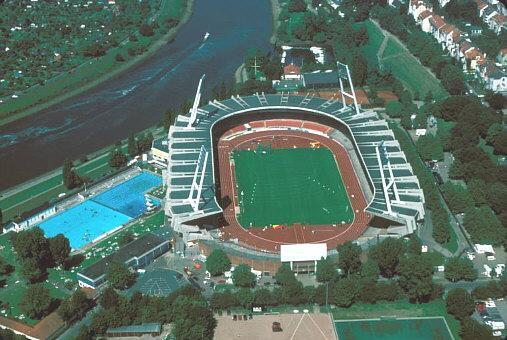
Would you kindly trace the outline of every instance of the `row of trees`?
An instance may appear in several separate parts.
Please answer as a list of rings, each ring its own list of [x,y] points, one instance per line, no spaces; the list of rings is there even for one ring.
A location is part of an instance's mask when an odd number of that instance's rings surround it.
[[[66,269],[70,269],[71,265],[75,264],[75,259],[70,257],[71,248],[68,240],[64,235],[60,234],[50,238],[46,238],[42,230],[38,226],[33,228],[16,233],[12,233],[11,237],[12,245],[18,259],[22,266],[21,271],[28,281],[32,283],[40,281],[46,277],[47,273],[47,269],[56,266],[61,266]]]
[[[78,339],[90,339],[94,336],[102,334],[110,327],[118,327],[126,325],[139,324],[153,322],[172,323],[175,338],[184,340],[203,339],[212,339],[216,325],[216,321],[203,295],[189,284],[165,297],[152,297],[136,292],[129,298],[119,294],[111,287],[106,288],[99,301],[101,308],[93,317],[90,326],[83,326],[80,331]]]
[[[501,244],[507,240],[505,227],[507,223],[507,208],[504,203],[507,199],[507,178],[504,167],[496,164],[479,144],[484,143],[492,145],[495,153],[505,154],[502,144],[507,142],[507,135],[501,124],[501,114],[484,106],[476,98],[463,96],[452,96],[442,101],[431,105],[431,109],[437,117],[456,123],[443,141],[444,150],[451,152],[456,157],[449,171],[450,178],[465,180],[466,186],[447,184],[443,187],[446,199],[453,213],[465,213],[464,226],[470,234],[474,242],[481,243]]]

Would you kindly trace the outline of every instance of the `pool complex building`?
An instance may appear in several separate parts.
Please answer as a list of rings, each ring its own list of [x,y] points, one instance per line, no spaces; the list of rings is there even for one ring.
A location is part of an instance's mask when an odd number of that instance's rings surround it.
[[[142,172],[134,177],[109,189],[108,190],[64,211],[59,214],[40,223],[39,226],[44,232],[47,237],[52,237],[58,234],[62,234],[68,238],[72,249],[78,249],[91,242],[103,235],[139,217],[147,210],[145,193],[158,186],[162,185],[162,179],[158,176],[148,172]],[[153,199],[151,204],[158,205],[161,203]]]

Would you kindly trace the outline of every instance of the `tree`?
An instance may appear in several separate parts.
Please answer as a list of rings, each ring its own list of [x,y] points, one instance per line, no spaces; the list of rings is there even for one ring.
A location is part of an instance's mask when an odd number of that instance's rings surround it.
[[[446,309],[449,314],[453,315],[456,319],[461,320],[472,315],[475,306],[474,301],[470,294],[466,290],[461,288],[453,289],[448,293],[446,299]]]
[[[305,12],[307,8],[305,3],[304,0],[290,0],[288,7],[288,11],[291,12]]]
[[[377,264],[374,260],[370,259],[369,259],[364,263],[363,263],[361,267],[361,271],[360,275],[362,279],[368,282],[377,282],[380,273],[379,268]]]
[[[337,250],[339,254],[339,258],[338,265],[342,270],[344,274],[348,275],[352,273],[356,273],[360,270],[361,266],[360,256],[362,252],[361,247],[349,241],[339,246],[338,246]]]
[[[399,258],[403,253],[404,247],[402,241],[398,239],[392,238],[386,238],[386,239],[377,245],[376,245],[371,249],[370,253],[372,257],[377,263],[379,267],[381,275],[387,278],[393,277],[396,272],[396,268],[399,262]]]
[[[422,250],[422,246],[420,241],[418,237],[414,234],[413,233],[410,237],[408,245],[407,250],[409,254],[418,255],[420,255]]]
[[[14,267],[7,263],[3,257],[0,257],[0,275],[4,275],[8,274],[13,271]]]
[[[336,277],[336,269],[337,271],[336,263],[329,257],[325,258],[327,259],[322,258],[317,262],[316,277],[317,282],[328,282],[332,280]]]
[[[148,36],[152,36],[154,35],[154,31],[152,26],[148,24],[144,23],[146,24],[142,24],[139,29],[139,33],[143,36],[147,37]]]
[[[504,229],[498,218],[489,206],[484,205],[479,208],[470,208],[465,212],[464,223],[463,222],[465,229],[469,232],[474,243],[499,245],[502,241],[502,238],[498,235],[504,235]]]
[[[116,149],[110,153],[110,158],[109,163],[111,167],[118,168],[125,166],[127,163],[127,159],[126,155],[120,150]]]
[[[455,95],[459,95],[465,93],[465,87],[463,73],[461,69],[455,65],[451,64],[447,64],[442,70],[441,75],[441,82],[444,87],[450,94]]]
[[[242,288],[237,291],[235,295],[241,306],[242,306],[246,309],[251,309],[253,301],[254,301],[254,295],[251,290],[252,289],[246,288]]]
[[[470,193],[466,188],[459,184],[454,184],[451,182],[445,182],[443,189],[446,199],[450,206],[452,212],[455,214],[463,212],[469,208],[474,206],[474,201]]]
[[[462,340],[474,340],[478,339],[485,340],[491,340],[496,339],[492,334],[492,329],[488,326],[471,318],[466,318],[462,320],[459,334]]]
[[[49,247],[49,242],[45,237],[43,231],[38,227],[34,227],[27,230],[24,230],[18,233],[12,233],[11,238],[13,247],[19,259],[22,260],[30,258],[35,260],[43,269],[47,268],[52,261],[51,254]]]
[[[134,284],[135,280],[135,273],[130,272],[126,265],[121,263],[116,262],[112,262],[109,266],[106,273],[106,280],[110,282],[113,287],[117,289],[124,289],[128,288]]]
[[[414,255],[410,255],[401,259],[398,266],[399,279],[398,282],[400,286],[405,292],[411,301],[423,302],[428,300],[432,292],[432,279],[433,271],[432,266],[426,257]]]
[[[24,314],[33,319],[40,319],[46,315],[47,315],[51,306],[52,299],[51,299],[49,290],[41,284],[29,285],[19,303],[19,307]]]
[[[333,294],[334,298],[334,304],[340,307],[350,307],[354,302],[358,292],[359,288],[356,280],[351,277],[347,277],[338,281],[335,285],[333,290],[334,290]]]
[[[294,274],[290,267],[287,263],[283,263],[278,269],[274,277],[276,281],[279,285],[287,285],[295,281],[296,281],[295,275]]]
[[[139,151],[137,141],[135,138],[134,134],[130,134],[128,138],[128,154],[132,157],[134,157],[139,154]]]
[[[256,289],[254,293],[254,298],[253,305],[256,306],[261,307],[272,306],[276,304],[276,299],[269,290],[265,288],[260,288],[262,289]]]
[[[46,276],[47,273],[45,268],[40,267],[38,262],[33,258],[27,258],[21,261],[21,272],[24,277],[31,283],[37,282],[41,280],[42,278]]]
[[[131,231],[126,231],[126,232],[122,234],[118,242],[119,246],[122,247],[131,242],[135,240],[134,235]]]
[[[212,311],[207,306],[206,301],[200,299],[196,300],[186,296],[178,296],[173,303],[173,309],[179,311],[179,313],[175,314],[173,325],[173,333],[176,339],[186,340],[203,339],[212,339],[217,322],[213,315]]]
[[[73,162],[67,159],[64,162],[62,170],[63,182],[63,183],[67,189],[72,189],[80,185],[81,185],[82,181],[79,175],[77,174],[73,168]]]
[[[231,266],[231,263],[227,255],[223,250],[219,249],[214,249],[211,253],[206,259],[206,270],[213,276],[221,275],[225,272],[230,270]]]
[[[356,86],[362,86],[365,84],[367,77],[368,71],[368,67],[367,63],[365,59],[361,54],[358,54],[353,58],[351,67],[352,71],[352,75],[353,83],[358,85]]]
[[[503,95],[499,93],[495,93],[491,91],[487,91],[485,98],[485,99],[488,103],[490,107],[496,110],[502,110],[507,104],[507,100]]]
[[[111,287],[107,287],[104,291],[100,298],[99,304],[105,309],[110,309],[118,306],[119,301],[120,297],[116,291]]]
[[[473,265],[472,261],[467,258],[454,257],[447,260],[445,267],[445,278],[452,282],[456,282],[460,280],[470,281],[474,281],[477,277],[477,272]]]
[[[59,265],[63,265],[64,261],[69,257],[71,250],[70,244],[68,239],[62,234],[59,234],[54,237],[49,238],[49,246],[52,257],[55,263]]]
[[[422,159],[426,161],[430,161],[432,160],[436,161],[443,160],[443,146],[441,141],[439,137],[432,134],[425,134],[427,135],[420,136],[417,141],[416,145],[419,153]]]
[[[88,299],[83,291],[78,289],[73,294],[70,299],[62,302],[58,308],[57,312],[64,321],[68,323],[75,320],[79,320],[83,318],[86,313],[92,305],[92,300]]]
[[[251,272],[251,267],[247,265],[243,264],[239,264],[235,269],[232,274],[232,278],[234,285],[238,287],[251,288],[255,286],[256,279],[256,275],[255,274]]]
[[[398,101],[391,101],[387,103],[385,108],[387,113],[389,117],[394,118],[398,118],[402,116],[403,110],[404,109],[402,104]],[[410,116],[408,113],[408,117],[410,118]]]

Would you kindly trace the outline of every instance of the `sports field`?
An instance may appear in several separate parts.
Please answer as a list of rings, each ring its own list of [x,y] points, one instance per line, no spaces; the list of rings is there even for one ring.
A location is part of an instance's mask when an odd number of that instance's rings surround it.
[[[405,340],[403,339],[420,340],[438,340],[454,339],[443,317],[433,317],[431,318],[393,319],[375,319],[355,320],[335,321],[335,326],[339,340],[346,339],[365,340],[374,339]]]
[[[354,216],[348,196],[335,160],[330,150],[323,148],[272,149],[268,147],[254,150],[240,150],[233,153],[238,198],[240,209],[238,220],[243,227],[263,227],[271,225],[287,225],[298,224],[325,225],[347,223],[352,222]]]

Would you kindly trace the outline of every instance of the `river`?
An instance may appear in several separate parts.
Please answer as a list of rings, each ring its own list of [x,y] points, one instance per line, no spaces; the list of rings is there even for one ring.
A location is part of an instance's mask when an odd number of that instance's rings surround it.
[[[193,98],[200,76],[205,73],[204,98],[217,85],[225,81],[231,84],[235,69],[243,62],[249,48],[270,49],[269,39],[272,33],[272,14],[269,0],[195,0],[193,16],[179,31],[174,41],[159,49],[154,55],[115,78],[111,79],[92,89],[68,100],[10,124],[0,127],[0,191],[59,167],[66,158],[75,159],[127,137],[130,133],[139,131],[159,123],[165,110],[179,107],[184,102]],[[212,33],[208,40],[202,43],[205,32]]]

